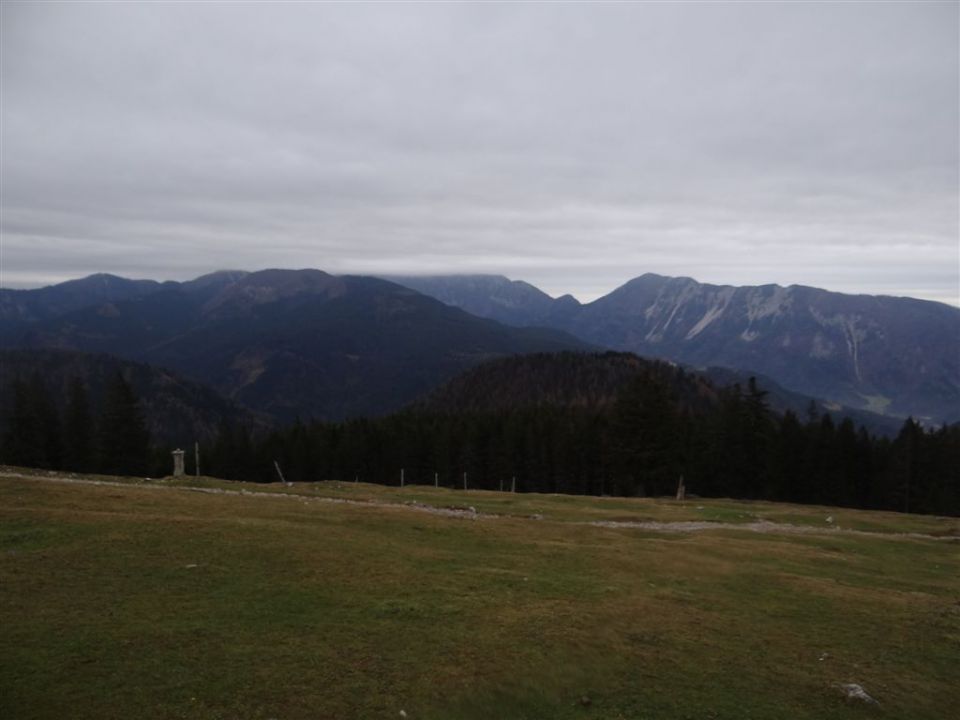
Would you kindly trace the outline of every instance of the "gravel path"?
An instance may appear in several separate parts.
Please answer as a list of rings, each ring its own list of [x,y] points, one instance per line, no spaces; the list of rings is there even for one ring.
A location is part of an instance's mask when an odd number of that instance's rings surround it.
[[[308,503],[312,502],[386,508],[401,508],[444,516],[471,519],[500,517],[490,513],[479,513],[474,507],[436,507],[412,501],[399,503],[310,496],[294,493],[267,492],[216,488],[207,488],[160,484],[146,480],[142,483],[134,483],[99,480],[75,477],[29,475],[5,472],[0,472],[0,477],[4,477],[54,483],[106,486],[121,488],[136,488],[154,490],[192,492],[210,494],[239,496],[263,499],[293,500]]]
[[[668,522],[646,521],[631,522],[619,521],[596,521],[589,524],[597,526],[615,528],[632,528],[671,533],[689,533],[712,530],[742,530],[767,534],[853,535],[890,538],[909,538],[960,541],[960,536],[938,536],[920,533],[906,533],[867,531],[851,529],[843,529],[838,526],[821,527],[783,523],[776,523],[764,520],[745,523],[725,523],[710,521],[686,521]]]
[[[412,510],[442,516],[474,520],[504,517],[496,514],[478,512],[474,507],[437,507],[413,501],[402,503],[309,496],[300,494],[196,487],[159,484],[155,482],[129,483],[55,475],[47,476],[0,472],[0,477],[67,484],[96,485],[123,488],[140,488],[164,491],[176,491],[298,501],[305,503],[345,504],[358,506]],[[607,528],[629,528],[668,533],[691,533],[715,530],[737,530],[768,534],[851,535],[890,538],[906,538],[947,541],[960,541],[960,536],[949,535],[941,536],[919,533],[889,533],[848,529],[779,523],[760,520],[746,523],[726,523],[711,521],[682,521],[670,522],[648,521],[586,521],[572,523]],[[538,515],[526,519],[542,520],[543,516]]]

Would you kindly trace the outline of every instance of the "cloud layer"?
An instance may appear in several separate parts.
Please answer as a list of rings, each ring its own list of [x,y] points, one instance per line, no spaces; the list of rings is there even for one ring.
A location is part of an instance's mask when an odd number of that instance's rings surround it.
[[[905,294],[957,303],[960,279],[960,124],[958,6],[952,3],[722,4],[48,4],[4,3],[2,11],[2,177],[3,285],[37,285],[103,270],[138,277],[183,279],[217,268],[317,267],[334,272],[389,273],[498,272],[588,300],[647,270],[733,284],[801,283],[854,292]]]

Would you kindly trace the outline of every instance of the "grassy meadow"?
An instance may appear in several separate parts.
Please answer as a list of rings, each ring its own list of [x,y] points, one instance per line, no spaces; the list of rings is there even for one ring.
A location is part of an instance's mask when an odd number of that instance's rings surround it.
[[[757,502],[566,497],[327,482],[308,485],[246,485],[202,478],[148,482],[108,477],[119,484],[71,484],[9,475],[30,472],[6,468],[0,479],[0,718],[276,718],[468,718],[697,718],[898,718],[938,720],[955,716],[960,697],[960,520]],[[593,525],[597,521],[691,521],[720,521],[728,526],[689,534]],[[754,532],[739,526],[759,520],[823,529],[823,533]],[[838,685],[859,683],[878,704],[847,700]],[[478,519],[426,512],[422,506],[477,509]],[[245,494],[194,492],[189,488],[245,490]]]

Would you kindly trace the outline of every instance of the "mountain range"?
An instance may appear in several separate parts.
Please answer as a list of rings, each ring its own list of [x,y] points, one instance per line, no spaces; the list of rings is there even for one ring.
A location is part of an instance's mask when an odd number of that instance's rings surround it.
[[[595,345],[683,363],[695,368],[721,367],[765,375],[787,389],[847,406],[897,417],[913,416],[931,423],[960,420],[960,309],[943,304],[909,298],[842,294],[810,287],[773,285],[738,287],[703,284],[689,278],[643,274],[593,302],[582,304],[569,295],[554,299],[528,284],[497,276],[396,277],[392,280],[476,314],[519,326],[543,326],[563,330]]]
[[[223,271],[185,282],[158,282],[99,275],[35,290],[0,290],[0,347],[104,353],[165,368],[217,390],[230,400],[284,421],[298,416],[331,419],[386,413],[407,405],[469,368],[494,358],[526,353],[615,349],[698,369],[718,385],[741,382],[756,374],[781,408],[797,409],[815,396],[836,412],[859,410],[869,426],[872,410],[896,418],[912,415],[931,423],[960,420],[960,310],[943,304],[903,298],[846,295],[802,286],[731,287],[702,284],[690,279],[643,275],[589,304],[568,296],[553,298],[529,284],[496,276],[397,277],[333,276],[318,270],[265,270],[257,272]]]
[[[286,421],[299,416],[329,419],[381,414],[399,408],[467,368],[494,357],[532,352],[591,349],[591,345],[558,330],[514,327],[478,317],[391,282],[370,277],[334,276],[317,270],[268,270],[252,273],[220,272],[188,282],[142,284],[96,275],[61,292],[55,287],[32,291],[3,291],[0,344],[6,347],[58,349],[108,354],[171,369],[216,389],[231,400]],[[74,300],[83,286],[91,288],[89,304]]]

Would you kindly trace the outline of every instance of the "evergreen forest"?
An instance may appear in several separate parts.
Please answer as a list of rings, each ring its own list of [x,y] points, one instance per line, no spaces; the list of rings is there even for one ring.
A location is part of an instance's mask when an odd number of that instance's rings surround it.
[[[877,437],[847,419],[837,420],[811,406],[806,415],[773,412],[755,381],[718,390],[672,364],[644,362],[616,391],[589,389],[590,402],[532,403],[525,398],[490,402],[496,388],[473,387],[471,391],[488,399],[459,410],[461,397],[453,401],[442,392],[406,411],[379,418],[361,418],[340,422],[300,421],[270,431],[225,421],[214,438],[199,445],[203,475],[261,483],[278,481],[277,464],[287,481],[342,480],[398,485],[402,482],[460,488],[550,493],[631,496],[673,495],[682,476],[688,493],[699,496],[770,500],[960,516],[960,425],[931,429],[907,418],[895,438]],[[93,403],[81,379],[72,380],[66,397],[56,403],[39,375],[13,381],[9,424],[0,444],[0,459],[4,464],[59,470],[157,477],[172,472],[171,447],[151,443],[142,409],[129,383],[118,372]],[[494,364],[490,382],[501,388],[504,365]],[[195,472],[193,452],[187,452],[187,471]],[[521,362],[524,372],[537,372],[528,359]]]

